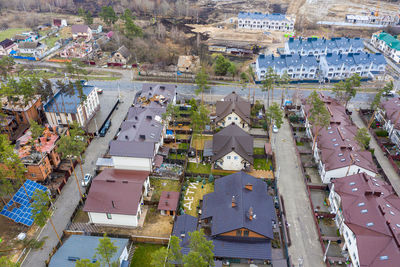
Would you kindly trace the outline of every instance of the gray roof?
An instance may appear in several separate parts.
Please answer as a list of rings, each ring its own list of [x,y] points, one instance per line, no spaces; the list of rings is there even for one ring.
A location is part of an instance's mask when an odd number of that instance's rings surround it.
[[[290,50],[302,51],[300,50],[306,51],[318,49],[320,50],[331,49],[340,49],[345,50],[350,48],[359,48],[363,49],[364,47],[363,39],[359,38],[353,38],[340,37],[336,38],[329,39],[321,38],[300,38],[296,39],[290,37],[287,43]]]
[[[38,42],[23,42],[19,44],[18,47],[24,49],[32,49],[42,46],[42,43]]]
[[[234,151],[239,155],[252,164],[253,164],[253,137],[236,125],[231,124],[220,131],[213,136],[213,154],[212,160],[214,161],[219,159],[232,151]]]
[[[344,64],[345,65],[349,66],[368,65],[372,62],[373,64],[378,65],[386,64],[386,60],[384,56],[380,53],[373,54],[364,52],[360,53],[338,54],[328,54],[326,57],[326,61],[329,67],[330,66],[340,66]]]
[[[128,157],[149,158],[153,158],[154,154],[155,144],[154,142],[132,142],[124,141],[114,140],[110,142],[110,146],[109,155],[112,156]]]
[[[243,19],[258,19],[262,20],[266,19],[271,20],[288,21],[288,20],[285,15],[285,14],[274,13],[270,14],[264,14],[260,12],[243,12],[243,11],[238,13],[238,18]]]
[[[99,245],[99,241],[102,237],[93,236],[75,235],[71,235],[64,243],[56,252],[50,260],[49,267],[75,267],[75,261],[69,260],[68,261],[68,257],[72,257],[82,259],[95,259],[94,254],[95,256],[97,246]],[[129,239],[121,238],[110,238],[113,243],[118,247],[117,253],[112,257],[111,261],[117,261],[121,255],[124,249],[128,245]]]
[[[87,25],[79,24],[75,24],[77,25],[72,25],[71,27],[71,31],[73,34],[76,33],[84,33],[88,32],[89,28]]]
[[[271,67],[272,69],[277,70],[299,67],[302,65],[305,66],[318,68],[319,65],[315,57],[311,55],[309,56],[301,56],[297,54],[293,54],[295,55],[281,55],[277,57],[273,55],[260,55],[257,59],[260,68],[267,68]]]
[[[169,103],[174,99],[176,92],[176,85],[172,84],[143,84],[141,91],[137,93],[134,103],[137,105],[147,106],[154,107],[166,107],[168,103]],[[154,99],[157,96],[161,96],[165,98],[165,99],[159,101]],[[149,99],[153,99],[149,104],[147,103]]]
[[[271,260],[272,256],[271,241],[267,240],[259,242],[239,242],[235,240],[225,240],[217,238],[212,238],[213,243],[214,247],[214,256],[220,258],[230,258],[260,260]]]
[[[246,122],[250,125],[250,113],[251,107],[250,102],[247,101],[242,98],[234,92],[233,92],[227,96],[222,100],[224,101],[217,101],[216,106],[216,116],[217,114],[216,122],[217,122],[225,118],[225,117],[233,112],[235,113]]]
[[[211,235],[215,236],[238,229],[246,228],[268,238],[273,239],[272,222],[276,220],[275,210],[272,199],[268,192],[267,184],[262,180],[254,177],[243,172],[239,172],[215,180],[214,192],[208,194],[203,197],[203,211],[201,217],[203,219],[212,217]],[[248,213],[251,206],[254,215],[252,220],[249,220]],[[249,190],[244,187],[250,183],[252,186],[252,190]],[[234,195],[236,206],[232,208],[232,199]]]
[[[184,214],[183,215],[177,216],[175,220],[172,235],[179,237],[181,240],[180,244],[182,248],[189,245],[190,238],[188,233],[192,232],[197,230],[197,223],[198,219],[190,215]]]
[[[116,53],[120,53],[125,59],[129,59],[131,57],[131,53],[128,48],[124,47],[126,46],[121,46],[116,52]]]

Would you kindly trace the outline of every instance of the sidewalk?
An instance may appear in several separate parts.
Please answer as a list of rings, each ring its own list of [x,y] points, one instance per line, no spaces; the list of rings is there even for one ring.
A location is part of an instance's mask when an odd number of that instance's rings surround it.
[[[396,172],[393,168],[388,159],[383,153],[382,149],[380,147],[374,137],[371,136],[370,145],[370,147],[374,149],[374,154],[391,184],[394,189],[399,196],[400,193],[400,179]],[[360,117],[358,112],[355,110],[353,110],[352,118],[357,127],[362,128],[362,127],[366,128],[365,124],[364,123]]]
[[[319,242],[318,235],[314,221],[302,174],[298,164],[299,162],[296,155],[294,144],[288,122],[285,118],[284,123],[277,133],[272,136],[274,145],[273,147],[276,157],[277,166],[280,170],[279,177],[277,177],[277,182],[280,193],[283,196],[286,213],[286,217],[289,225],[288,229],[292,243],[289,249],[289,254],[291,258],[291,263],[298,267],[300,257],[303,259],[303,266],[310,266],[314,267],[327,266],[323,261],[322,249]]]
[[[130,91],[128,92],[121,92],[121,100],[124,102],[120,104],[119,108],[112,116],[113,123],[106,136],[93,139],[86,151],[84,155],[85,162],[83,165],[83,169],[84,173],[89,173],[94,174],[95,165],[97,158],[102,156],[106,151],[108,147],[108,143],[112,140],[126,114],[128,109],[134,98],[135,92]],[[52,217],[52,219],[59,235],[61,236],[63,231],[66,227],[72,214],[79,202],[79,195],[77,185],[74,177],[72,175],[62,190],[62,193],[57,200],[55,204],[56,209]],[[38,267],[46,267],[45,262],[58,242],[58,240],[51,225],[47,223],[39,237],[40,238],[47,237],[44,246],[38,250],[31,250],[25,259],[26,260],[20,265],[24,267],[29,267],[33,266]],[[76,173],[79,181],[83,180],[79,165],[76,165]],[[85,189],[81,187],[82,191],[83,193]]]

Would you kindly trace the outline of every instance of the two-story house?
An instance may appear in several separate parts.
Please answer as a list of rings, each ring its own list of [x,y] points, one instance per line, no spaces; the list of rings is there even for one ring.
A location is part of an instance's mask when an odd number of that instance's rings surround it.
[[[268,193],[268,186],[261,180],[242,172],[238,172],[215,180],[214,192],[204,195],[203,199],[200,225],[209,236],[209,239],[213,241],[214,249],[214,256],[218,259],[243,263],[251,262],[256,264],[271,260],[271,241],[273,238],[273,226],[276,222],[276,216],[272,198]]]
[[[331,212],[335,214],[335,222],[344,241],[342,248],[342,255],[351,262],[351,266],[357,266],[374,267],[372,266],[386,267],[397,266],[400,259],[400,241],[399,237],[400,231],[400,199],[396,194],[390,185],[378,179],[371,177],[364,173],[359,173],[339,179],[332,180],[331,190],[329,196],[329,200]]]
[[[44,105],[44,109],[47,120],[51,126],[56,126],[60,125],[65,126],[74,122],[77,122],[81,127],[86,127],[95,114],[100,109],[100,105],[96,87],[87,85],[83,85],[82,91],[86,98],[83,102],[79,97],[78,90],[74,84],[74,89],[75,93],[71,95],[61,91],[59,91]]]
[[[88,213],[90,223],[102,225],[106,225],[128,227],[135,227],[143,225],[144,218],[141,218],[142,213],[143,197],[147,196],[150,188],[149,171],[144,171],[122,170],[109,168],[104,170],[93,179],[83,210]]]
[[[243,170],[248,170],[253,164],[253,137],[235,124],[231,124],[224,128],[213,136],[213,143],[212,148],[213,154],[211,158],[214,163],[214,168],[219,168],[223,170],[234,170],[238,171]]]
[[[119,64],[126,65],[131,58],[131,53],[128,48],[124,47],[126,46],[121,46],[120,48],[111,54],[111,59],[110,57],[109,63],[114,64]]]
[[[242,12],[244,11],[238,13],[238,23],[237,25],[238,29],[264,30],[289,31],[293,31],[294,29],[295,19],[287,15],[283,14],[274,13],[270,14],[266,14],[259,12]]]
[[[78,24],[74,25],[72,25],[71,28],[72,38],[75,40],[79,38],[85,38],[86,41],[90,41],[93,38],[92,31],[89,27],[88,25]]]
[[[47,45],[43,43],[37,42],[23,42],[18,45],[18,49],[20,53],[24,54],[28,54],[31,56],[41,58],[47,50]]]
[[[381,102],[380,106],[377,108],[377,112],[375,113],[375,117],[383,126],[383,128],[387,131],[392,142],[400,148],[400,97],[395,97]]]
[[[397,63],[400,63],[400,40],[394,37],[390,34],[383,31],[375,33],[374,33],[371,38],[371,44],[376,48],[384,53],[384,55],[390,58]]]
[[[251,105],[249,101],[247,101],[234,92],[228,95],[221,100],[216,102],[216,117],[215,121],[217,126],[222,127],[226,127],[232,124],[234,124],[246,131],[250,131],[250,124],[251,122],[250,117]]]
[[[6,39],[0,42],[0,56],[4,56],[9,55],[11,51],[16,50],[18,46],[17,43],[14,42],[9,39]]]

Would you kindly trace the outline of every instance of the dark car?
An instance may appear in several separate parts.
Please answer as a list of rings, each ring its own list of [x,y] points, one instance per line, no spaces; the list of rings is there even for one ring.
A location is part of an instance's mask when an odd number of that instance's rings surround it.
[[[108,130],[111,126],[111,120],[107,120],[107,121],[102,128],[99,133],[100,136],[103,137],[105,136]]]

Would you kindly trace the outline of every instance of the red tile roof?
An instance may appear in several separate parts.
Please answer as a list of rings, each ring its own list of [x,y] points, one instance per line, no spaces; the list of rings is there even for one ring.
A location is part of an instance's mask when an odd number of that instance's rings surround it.
[[[160,197],[159,203],[158,206],[158,210],[176,211],[178,205],[179,199],[179,192],[175,192],[163,191]]]
[[[35,146],[37,151],[39,152],[46,153],[50,153],[55,147],[56,143],[59,138],[59,135],[54,131],[56,130],[50,130],[50,129],[46,127],[43,132],[43,134],[39,139],[35,141]],[[18,139],[20,147],[18,151],[20,159],[21,158],[28,156],[31,152],[31,146],[27,145],[32,138],[31,136],[31,132],[29,129],[25,134]]]
[[[357,242],[358,255],[360,262],[360,266],[381,266],[386,267],[393,266],[397,266],[400,261],[400,198],[395,194],[393,189],[389,184],[369,176],[364,173],[360,173],[342,178],[332,180],[335,192],[340,195],[341,201],[342,211],[345,223],[353,232],[356,236]]]
[[[136,215],[139,204],[142,196],[143,184],[149,175],[149,171],[138,171],[111,169],[104,169],[98,176],[94,178],[83,210],[87,212],[109,213],[113,214]]]
[[[381,108],[383,108],[384,109],[386,114],[386,118],[391,121],[392,124],[395,124],[395,128],[398,129],[400,129],[400,97],[395,97],[381,103]]]

